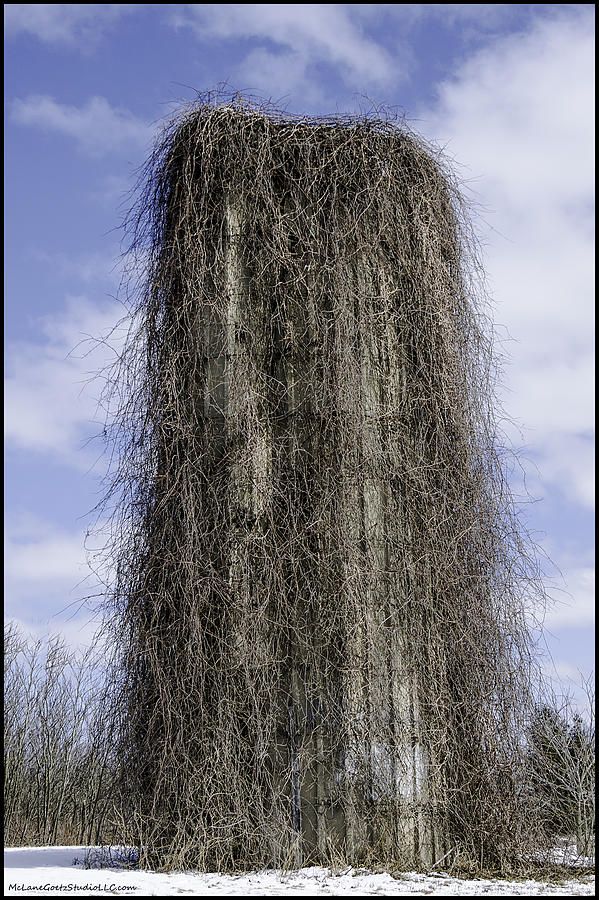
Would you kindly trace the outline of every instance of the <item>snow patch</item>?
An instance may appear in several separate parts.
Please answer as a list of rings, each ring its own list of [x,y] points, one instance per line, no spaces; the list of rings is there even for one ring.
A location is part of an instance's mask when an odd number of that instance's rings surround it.
[[[427,874],[405,873],[396,877],[386,873],[375,873],[362,869],[351,869],[336,873],[322,867],[311,867],[289,872],[269,870],[234,875],[186,872],[166,874],[128,869],[118,865],[119,849],[104,858],[114,862],[102,868],[84,868],[86,859],[102,858],[102,848],[72,847],[39,847],[7,848],[4,853],[5,875],[5,894],[10,895],[61,895],[90,896],[104,894],[151,896],[190,894],[197,896],[280,896],[284,895],[331,896],[404,896],[415,895],[470,896],[485,894],[492,896],[577,895],[594,895],[594,877],[586,876],[559,884],[539,881],[511,881],[496,879],[460,879],[444,873]]]

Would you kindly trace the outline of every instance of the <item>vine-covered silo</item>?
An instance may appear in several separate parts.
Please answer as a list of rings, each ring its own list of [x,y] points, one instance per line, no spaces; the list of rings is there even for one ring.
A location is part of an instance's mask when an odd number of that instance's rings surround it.
[[[199,103],[174,121],[149,163],[135,221],[135,244],[147,269],[137,309],[138,330],[125,356],[123,370],[133,385],[119,433],[121,466],[115,480],[121,517],[114,609],[122,656],[122,726],[123,792],[131,825],[148,862],[156,866],[230,869],[332,862],[428,865],[457,856],[481,861],[509,854],[520,829],[514,774],[519,720],[527,701],[528,639],[523,616],[522,585],[530,570],[497,454],[492,407],[491,348],[476,307],[459,197],[437,156],[400,123],[375,117],[305,120],[236,101]]]

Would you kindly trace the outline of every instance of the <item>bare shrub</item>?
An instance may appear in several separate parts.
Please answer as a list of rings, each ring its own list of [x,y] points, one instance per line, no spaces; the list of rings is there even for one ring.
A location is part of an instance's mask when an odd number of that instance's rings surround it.
[[[529,761],[531,790],[539,808],[539,816],[549,843],[555,844],[557,838],[574,838],[579,857],[594,858],[595,824],[595,705],[594,688],[591,678],[581,678],[581,689],[585,700],[582,710],[571,693],[559,692],[548,684],[529,727]]]
[[[4,788],[4,818],[5,842],[9,845],[91,844],[107,840],[111,832],[107,814],[113,813],[114,749],[114,729],[106,716],[112,707],[107,702],[102,661],[93,649],[80,654],[68,649],[59,636],[37,641],[25,639],[12,624],[5,627]]]

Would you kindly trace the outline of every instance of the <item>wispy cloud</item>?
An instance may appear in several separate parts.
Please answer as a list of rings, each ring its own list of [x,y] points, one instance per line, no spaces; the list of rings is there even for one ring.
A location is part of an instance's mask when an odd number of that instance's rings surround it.
[[[142,150],[148,146],[153,133],[151,126],[125,109],[114,107],[103,97],[92,97],[81,107],[63,104],[46,95],[31,95],[25,98],[15,100],[12,107],[12,119],[19,124],[61,134],[73,139],[81,151],[91,156],[97,157],[133,148]]]
[[[100,581],[88,564],[88,553],[85,545],[86,535],[81,529],[65,527],[30,514],[21,514],[7,523],[4,544],[5,566],[5,617],[19,626],[20,630],[36,638],[43,638],[50,634],[60,634],[71,646],[86,646],[90,644],[99,624],[91,609],[85,607],[84,598],[98,593]]]
[[[94,44],[109,27],[125,15],[137,10],[142,4],[5,4],[4,9],[5,33],[9,38],[24,34],[34,37],[48,44],[65,44],[84,49]]]
[[[114,301],[98,305],[83,297],[70,297],[59,315],[40,318],[38,335],[30,340],[10,343],[7,352],[8,373],[5,382],[5,432],[8,448],[45,453],[69,465],[87,469],[98,457],[99,447],[85,448],[86,441],[101,431],[105,415],[99,404],[102,382],[97,375],[114,361],[124,342],[124,328],[114,330],[124,310]]]
[[[258,88],[278,93],[301,86],[314,88],[315,68],[324,65],[331,67],[352,87],[362,88],[374,85],[383,85],[401,76],[402,67],[375,38],[366,34],[361,24],[359,12],[353,5],[339,4],[186,4],[174,8],[171,20],[175,27],[190,27],[201,42],[243,40],[252,42],[246,55],[239,60],[235,75],[246,80],[248,88]]]
[[[124,260],[120,258],[116,260],[113,255],[95,251],[73,255],[56,252],[50,252],[36,248],[30,251],[28,255],[31,259],[42,264],[47,270],[51,270],[53,274],[68,280],[71,285],[78,282],[87,285],[91,285],[97,290],[103,286],[110,287],[114,289],[118,288],[123,272]]]
[[[98,631],[99,625],[98,621],[87,613],[73,617],[66,618],[62,616],[53,615],[40,622],[37,613],[33,620],[13,615],[5,618],[5,623],[14,625],[22,636],[34,641],[40,640],[44,645],[47,640],[59,635],[69,649],[84,651],[93,646],[97,648],[106,648],[106,653],[110,653],[110,647],[100,642],[102,638]]]
[[[545,627],[550,629],[559,628],[593,628],[595,619],[595,568],[590,566],[574,567],[565,574],[564,588],[553,587],[549,589],[551,601],[544,622]]]
[[[47,522],[31,517],[20,519],[16,526],[8,530],[5,539],[5,574],[8,582],[37,583],[58,582],[73,586],[90,573],[87,567],[84,545],[84,535],[80,532],[69,532],[52,526]]]
[[[514,4],[405,4],[360,4],[352,5],[356,15],[366,22],[394,21],[404,28],[412,28],[435,21],[447,29],[458,26],[461,28],[468,27],[480,33],[495,29],[509,22],[515,16]],[[522,9],[518,12],[522,16]]]
[[[231,76],[241,87],[262,91],[270,96],[288,94],[306,104],[327,106],[328,77],[323,79],[323,72],[337,77],[345,87],[358,93],[387,91],[410,77],[417,64],[410,42],[412,34],[432,21],[451,34],[455,47],[505,27],[514,14],[513,4],[183,4],[173,6],[169,19],[176,28],[190,28],[201,43],[218,41],[232,45],[235,56]]]
[[[538,464],[542,480],[578,502],[591,506],[593,478],[591,440],[593,433],[593,250],[592,217],[594,192],[593,123],[594,44],[591,13],[577,8],[537,19],[527,31],[497,40],[472,56],[452,78],[439,86],[437,105],[420,113],[429,135],[441,143],[464,165],[462,173],[485,212],[479,224],[490,288],[496,305],[495,320],[506,327],[514,341],[506,347],[511,359],[506,371],[504,406],[523,426],[524,440]]]
[[[575,712],[587,720],[594,718],[594,681],[592,667],[593,663],[578,666],[562,659],[555,659],[547,658],[543,667],[543,673],[545,681],[545,687],[549,689],[545,694],[547,701],[551,702],[552,696],[562,709],[567,708],[571,713]]]

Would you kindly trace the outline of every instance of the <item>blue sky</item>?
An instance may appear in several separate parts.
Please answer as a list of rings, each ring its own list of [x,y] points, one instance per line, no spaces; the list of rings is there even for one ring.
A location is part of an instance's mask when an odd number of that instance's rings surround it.
[[[122,337],[118,330],[100,344],[123,312],[118,302],[120,231],[126,198],[160,121],[180,103],[225,81],[235,88],[260,94],[297,113],[355,112],[371,101],[400,108],[417,130],[449,153],[472,203],[505,363],[502,401],[519,426],[508,431],[519,450],[522,471],[514,474],[514,489],[521,494],[524,476],[533,501],[522,506],[527,523],[556,567],[547,567],[549,588],[556,601],[545,618],[545,635],[561,678],[593,669],[594,575],[593,548],[593,141],[594,13],[592,5],[315,4],[311,5],[29,5],[5,4],[7,285],[6,319],[6,615],[38,634],[61,630],[74,644],[87,642],[94,628],[89,612],[78,607],[81,596],[101,591],[94,576],[87,577],[85,534],[101,490],[99,383],[92,375],[112,360]]]

